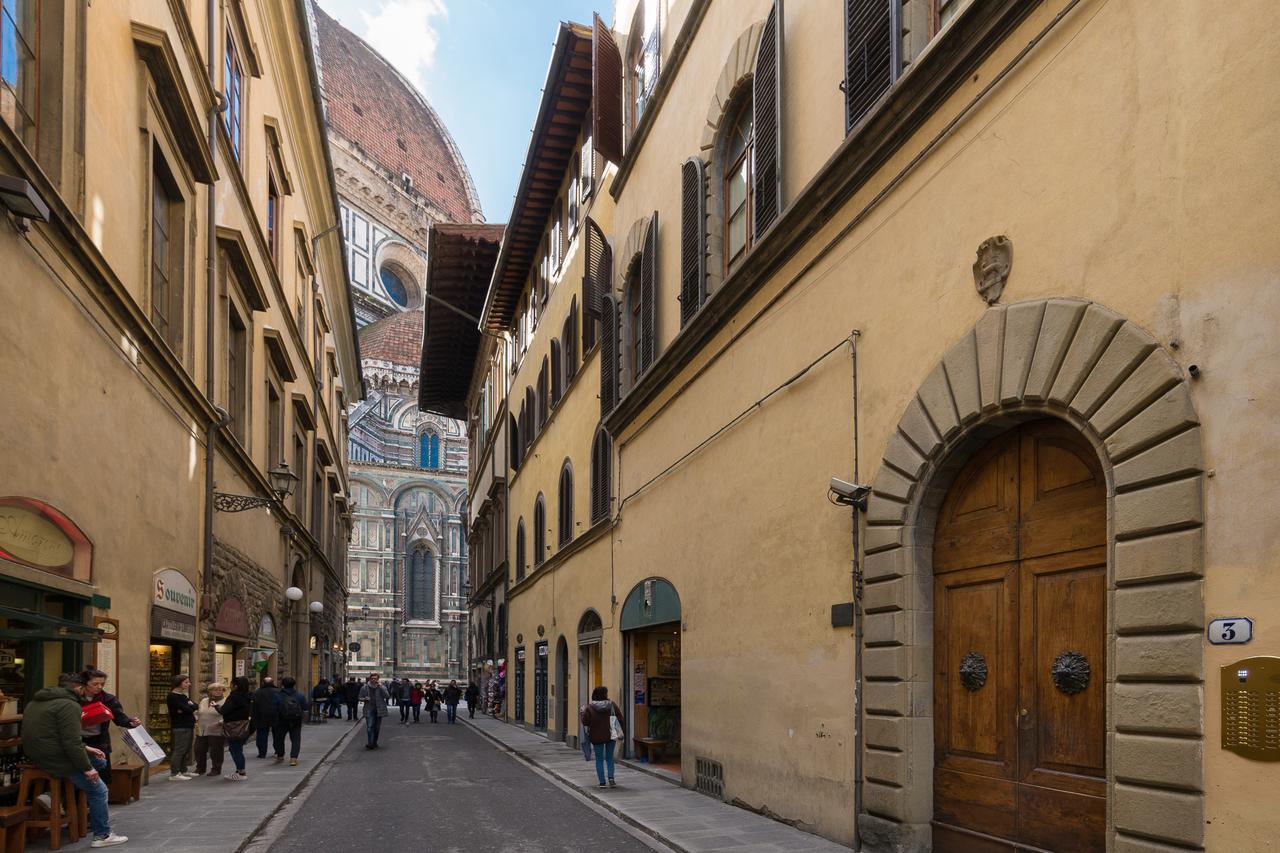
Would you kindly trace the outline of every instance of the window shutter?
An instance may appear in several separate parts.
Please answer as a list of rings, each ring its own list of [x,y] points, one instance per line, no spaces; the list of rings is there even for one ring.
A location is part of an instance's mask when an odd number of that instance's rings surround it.
[[[760,238],[776,220],[781,209],[781,106],[780,102],[782,53],[782,24],[780,13],[781,0],[776,0],[765,22],[758,50],[752,83],[753,91],[754,179],[754,237]]]
[[[896,0],[845,0],[845,76],[846,134],[853,128],[888,89],[896,75],[893,45],[893,8]]]
[[[600,297],[608,291],[610,283],[606,278],[610,272],[605,265],[605,256],[608,251],[608,244],[598,224],[592,218],[586,217],[586,245],[583,288],[583,303],[585,316],[598,318],[600,314]]]
[[[582,150],[580,174],[580,180],[581,196],[584,202],[591,194],[593,190],[593,179],[595,171],[595,154],[593,144],[593,130],[592,125],[594,118],[590,117],[586,123],[585,132],[585,137]]]
[[[593,20],[592,68],[592,109],[593,125],[592,132],[595,149],[600,156],[615,163],[622,162],[622,63],[620,51],[609,29],[596,13]]]
[[[550,364],[551,402],[552,406],[556,405],[562,396],[564,384],[563,379],[564,375],[563,371],[562,348],[559,339],[553,339],[550,348]]]
[[[602,310],[602,331],[600,347],[601,384],[600,391],[601,410],[602,418],[608,415],[617,405],[619,393],[619,365],[620,351],[619,338],[620,334],[618,305],[612,294],[605,294],[601,300]]]
[[[655,360],[657,348],[657,318],[658,308],[657,265],[658,261],[657,252],[658,217],[656,210],[652,215],[645,234],[644,247],[641,258],[641,287],[640,374],[645,373]]]
[[[566,381],[576,375],[578,367],[577,330],[578,322],[578,304],[576,295],[571,300],[567,325],[563,339],[566,369]]]
[[[608,517],[611,491],[610,475],[611,469],[611,448],[607,433],[600,427],[593,442],[591,461],[591,520],[593,524]]]
[[[706,213],[705,208],[706,192],[705,165],[699,157],[691,157],[681,166],[682,204],[681,247],[681,287],[680,296],[682,329],[697,312],[705,297],[705,253]]]

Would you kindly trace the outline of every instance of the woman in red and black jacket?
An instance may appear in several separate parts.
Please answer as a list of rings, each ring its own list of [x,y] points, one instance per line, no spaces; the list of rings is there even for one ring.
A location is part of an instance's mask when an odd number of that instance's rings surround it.
[[[126,713],[116,696],[105,691],[106,673],[90,667],[81,674],[85,684],[85,690],[81,700],[82,706],[94,702],[100,702],[111,712],[111,720],[98,723],[82,728],[82,739],[86,746],[94,747],[105,753],[107,764],[106,768],[100,770],[99,774],[103,782],[110,786],[111,776],[110,754],[112,749],[110,734],[110,726],[112,722],[122,728],[133,728],[141,725],[141,720]]]

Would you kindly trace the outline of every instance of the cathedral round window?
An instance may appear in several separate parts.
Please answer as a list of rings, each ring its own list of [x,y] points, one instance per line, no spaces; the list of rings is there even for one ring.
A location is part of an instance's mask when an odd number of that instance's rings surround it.
[[[402,307],[408,307],[409,301],[408,289],[398,275],[388,267],[383,266],[380,272],[381,282],[389,297],[398,305]]]

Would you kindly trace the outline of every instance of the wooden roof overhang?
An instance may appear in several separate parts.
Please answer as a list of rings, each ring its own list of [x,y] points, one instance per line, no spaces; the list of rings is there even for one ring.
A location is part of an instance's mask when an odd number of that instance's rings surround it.
[[[561,22],[528,151],[501,249],[481,317],[483,329],[498,334],[510,326],[522,291],[533,264],[565,174],[577,149],[577,140],[591,103],[592,85],[592,29],[582,24]]]
[[[428,234],[424,311],[424,324],[419,386],[419,409],[465,421],[466,399],[479,350],[481,333],[476,322],[462,315],[477,318],[483,306],[504,232],[502,224],[458,224],[434,223]]]

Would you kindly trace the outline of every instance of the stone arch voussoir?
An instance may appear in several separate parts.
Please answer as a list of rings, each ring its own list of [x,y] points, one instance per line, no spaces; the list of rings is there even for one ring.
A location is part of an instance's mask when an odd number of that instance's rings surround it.
[[[1199,423],[1183,371],[1147,331],[1099,304],[1062,297],[993,307],[930,370],[888,441],[868,505],[864,555],[864,703],[866,743],[863,827],[865,838],[890,840],[901,849],[927,849],[932,797],[932,516],[965,452],[1016,421],[1050,414],[1072,423],[1095,445],[1108,478],[1109,650],[1112,659],[1107,690],[1108,819],[1109,846],[1140,848],[1151,838],[1197,850],[1203,845],[1203,576],[1204,466]]]

